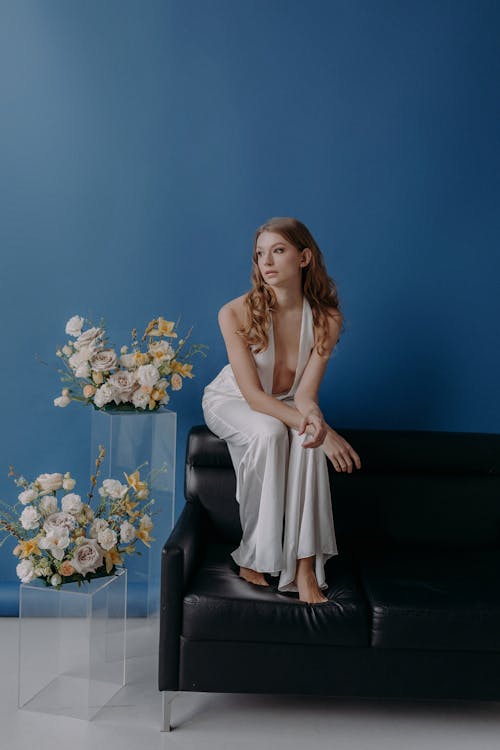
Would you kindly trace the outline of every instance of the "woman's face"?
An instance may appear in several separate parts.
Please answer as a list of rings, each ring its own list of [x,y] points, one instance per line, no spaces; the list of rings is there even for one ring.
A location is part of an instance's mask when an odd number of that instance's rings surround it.
[[[264,231],[258,236],[256,250],[257,264],[265,282],[272,286],[285,286],[300,277],[305,257],[297,248],[276,232]]]

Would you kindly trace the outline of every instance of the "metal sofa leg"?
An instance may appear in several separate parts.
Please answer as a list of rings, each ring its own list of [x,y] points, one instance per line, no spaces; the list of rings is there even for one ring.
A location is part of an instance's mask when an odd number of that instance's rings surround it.
[[[171,731],[171,705],[173,700],[179,693],[175,691],[162,691],[162,724],[161,731],[166,732]]]

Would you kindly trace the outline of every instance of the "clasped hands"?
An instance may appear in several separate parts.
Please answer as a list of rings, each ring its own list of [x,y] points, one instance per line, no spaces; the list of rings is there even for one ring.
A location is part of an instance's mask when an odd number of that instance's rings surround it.
[[[359,456],[349,443],[343,438],[324,421],[323,417],[313,412],[302,416],[299,429],[299,436],[305,432],[311,436],[307,442],[302,443],[302,447],[307,448],[313,448],[321,446],[326,455],[332,463],[336,471],[343,472],[352,473],[353,469],[353,463],[359,470],[361,467],[361,461]]]

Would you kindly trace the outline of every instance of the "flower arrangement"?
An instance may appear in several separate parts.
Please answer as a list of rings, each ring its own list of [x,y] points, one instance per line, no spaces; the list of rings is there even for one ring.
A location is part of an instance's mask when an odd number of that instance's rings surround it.
[[[43,579],[47,586],[61,587],[63,583],[88,581],[93,578],[114,574],[117,565],[122,566],[124,554],[141,554],[136,548],[138,541],[149,547],[154,539],[150,536],[153,526],[151,516],[146,512],[155,501],[149,498],[149,482],[141,480],[139,470],[125,476],[126,484],[114,479],[105,479],[98,491],[99,499],[95,508],[91,507],[99,470],[105,454],[104,448],[100,445],[95,474],[91,476],[91,485],[87,502],[83,502],[80,496],[73,492],[76,483],[69,472],[42,474],[31,482],[20,476],[10,467],[9,475],[14,477],[15,484],[22,489],[14,506],[0,504],[0,528],[7,532],[0,545],[12,536],[19,540],[12,553],[19,559],[15,572],[24,584],[36,578]],[[57,494],[60,490],[65,493],[59,501]],[[18,506],[24,506],[20,515]]]
[[[177,391],[182,388],[183,378],[193,378],[192,365],[186,362],[196,353],[206,354],[202,351],[208,346],[201,344],[191,345],[187,352],[180,354],[191,333],[192,327],[175,348],[168,339],[178,339],[174,323],[159,317],[154,319],[148,324],[139,342],[136,329],[132,330],[131,350],[126,346],[122,346],[119,353],[108,343],[104,325],[95,326],[85,318],[75,315],[67,322],[65,331],[71,339],[55,352],[65,364],[65,370],[58,370],[65,385],[60,396],[54,399],[54,406],[65,407],[73,400],[89,404],[100,410],[120,409],[125,411],[146,410],[155,410],[169,403],[170,397],[167,390]]]

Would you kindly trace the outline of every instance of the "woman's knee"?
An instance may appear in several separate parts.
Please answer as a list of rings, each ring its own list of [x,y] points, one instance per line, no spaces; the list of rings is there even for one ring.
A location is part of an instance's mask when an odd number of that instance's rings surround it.
[[[288,439],[288,428],[282,421],[275,417],[265,414],[260,414],[254,421],[255,436],[268,440],[281,440]]]

